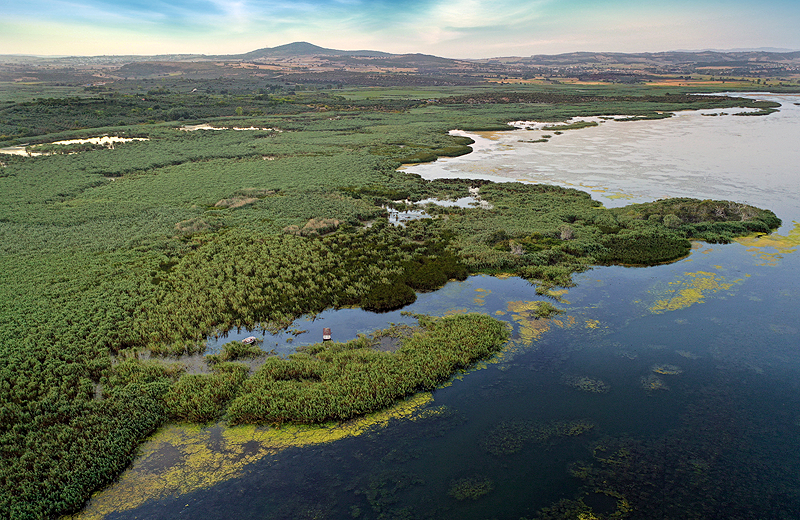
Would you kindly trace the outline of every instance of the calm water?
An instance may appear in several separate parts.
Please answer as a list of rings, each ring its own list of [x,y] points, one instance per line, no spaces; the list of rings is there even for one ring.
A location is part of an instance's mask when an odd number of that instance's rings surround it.
[[[517,278],[474,277],[425,295],[406,310],[437,315],[474,310],[492,314],[514,325],[514,340],[504,357],[460,376],[412,413],[335,441],[268,451],[258,440],[235,440],[231,428],[174,429],[154,439],[122,481],[91,502],[87,517],[126,518],[413,518],[520,519],[562,500],[580,497],[598,513],[610,513],[627,500],[634,508],[631,518],[799,518],[800,498],[800,270],[797,187],[800,176],[800,96],[758,96],[783,102],[781,112],[766,117],[704,116],[694,111],[663,121],[607,122],[597,127],[564,132],[547,143],[519,143],[537,134],[523,130],[478,136],[474,154],[408,169],[427,178],[461,176],[518,179],[582,187],[608,206],[672,196],[730,199],[773,209],[785,223],[770,242],[752,240],[723,246],[698,244],[688,259],[652,268],[599,268],[576,276],[577,286],[562,296],[565,314],[551,323],[531,319],[524,303],[541,299],[529,284]],[[378,315],[347,309],[325,312],[314,320],[299,320],[292,328],[309,332],[265,338],[265,347],[287,352],[298,345],[317,341],[324,325],[340,340],[409,319],[398,312]],[[471,485],[476,497],[459,500],[453,495]],[[604,494],[585,491],[601,480]],[[565,425],[585,427],[568,436]]]

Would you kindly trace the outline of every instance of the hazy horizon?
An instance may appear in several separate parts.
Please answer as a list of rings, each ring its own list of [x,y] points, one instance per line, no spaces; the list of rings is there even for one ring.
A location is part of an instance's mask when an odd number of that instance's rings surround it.
[[[210,0],[190,1],[137,0],[120,3],[109,0],[34,0],[5,6],[0,28],[0,54],[51,56],[146,55],[167,54],[237,54],[303,40],[325,48],[348,50],[377,50],[394,53],[421,53],[453,58],[481,58],[576,52],[662,52],[680,49],[718,49],[761,48],[800,49],[800,5],[788,0],[767,0],[754,9],[752,3],[736,0],[724,3],[717,0],[636,1],[624,0],[536,0],[522,4],[510,0],[446,2],[442,0],[311,0],[296,2],[277,0]]]
[[[670,49],[658,51],[627,51],[583,50],[569,51],[562,53],[535,53],[542,55],[554,55],[578,53],[621,54],[652,54],[676,52],[696,53],[707,52],[731,53],[736,52],[770,52],[785,53],[800,52],[800,49],[777,48],[771,47],[763,47],[759,48],[742,48],[720,49],[711,48],[703,49]],[[214,55],[198,53],[174,53],[164,52],[156,54],[134,54],[136,53],[95,55],[85,54],[32,54],[28,53],[0,54],[0,56],[26,57],[58,59],[58,58],[81,57],[124,56],[214,56],[235,55],[244,53],[223,53]],[[500,55],[483,58],[463,58],[450,56],[451,59],[479,59],[525,57],[531,55]],[[341,48],[336,50],[349,52],[360,51],[371,51],[382,52],[380,48],[364,49],[355,49]],[[270,47],[262,47],[245,52],[249,52],[267,48],[278,48],[282,46],[300,43],[308,43],[315,46],[312,42],[291,42]],[[399,55],[413,54],[409,52],[395,52]]]

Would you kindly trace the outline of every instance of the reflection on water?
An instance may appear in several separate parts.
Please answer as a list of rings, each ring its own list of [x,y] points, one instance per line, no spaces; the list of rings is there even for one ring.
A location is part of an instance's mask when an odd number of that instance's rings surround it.
[[[406,201],[409,209],[401,210],[391,207],[386,208],[389,215],[388,221],[394,225],[405,226],[406,222],[427,218],[434,218],[427,212],[427,206],[432,205],[447,207],[458,207],[462,208],[479,207],[485,209],[491,209],[492,206],[487,202],[480,199],[478,188],[469,188],[474,195],[453,200],[444,200],[431,198],[421,200],[413,205],[410,201]]]
[[[540,518],[599,518],[599,514],[635,519],[668,518],[796,518],[800,507],[800,259],[796,251],[800,210],[796,203],[796,148],[777,158],[761,154],[779,153],[787,132],[797,124],[798,106],[766,117],[702,117],[688,113],[666,121],[608,122],[595,127],[567,131],[546,143],[515,146],[484,158],[450,163],[450,176],[458,163],[477,168],[518,168],[508,175],[544,179],[549,175],[577,185],[590,182],[613,192],[618,187],[647,200],[665,194],[735,199],[775,209],[786,225],[775,235],[742,239],[730,245],[697,244],[690,256],[675,263],[648,268],[602,267],[575,276],[577,286],[553,297],[539,296],[528,283],[517,278],[472,277],[423,295],[406,310],[437,315],[474,311],[489,313],[513,325],[513,339],[501,356],[459,376],[398,414],[350,431],[351,424],[327,427],[329,438],[307,437],[292,429],[170,427],[150,441],[130,472],[88,505],[89,518],[383,518],[506,519],[533,518],[547,508]],[[298,344],[319,341],[322,327],[332,327],[335,339],[343,340],[405,319],[400,313],[374,314],[352,309],[326,312],[291,326],[302,331],[281,347],[286,354]],[[558,149],[577,155],[586,146],[589,161],[609,153],[607,163],[571,171]],[[549,321],[534,317],[536,302],[547,300],[566,312]],[[720,143],[736,148],[729,155],[752,155],[738,167],[726,156],[713,161],[704,154],[730,151]],[[695,159],[671,156],[676,153],[706,150]],[[527,149],[555,145],[534,159]],[[756,162],[767,166],[757,178],[749,167]],[[636,167],[611,174],[612,169],[624,163]]]

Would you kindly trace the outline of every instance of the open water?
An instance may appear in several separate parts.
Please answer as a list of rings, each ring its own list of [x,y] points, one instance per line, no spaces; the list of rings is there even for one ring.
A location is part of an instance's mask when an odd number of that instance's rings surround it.
[[[93,499],[83,515],[90,518],[214,518],[529,519],[563,499],[561,507],[592,507],[595,515],[620,514],[619,518],[800,518],[800,254],[800,206],[797,195],[800,172],[800,96],[756,95],[783,103],[780,112],[767,116],[734,116],[730,110],[680,113],[665,121],[605,122],[596,127],[566,131],[544,143],[522,143],[545,132],[522,130],[477,135],[473,154],[407,168],[427,178],[456,176],[552,183],[584,189],[608,206],[679,196],[735,200],[774,210],[785,224],[770,237],[745,239],[730,245],[697,244],[689,257],[672,264],[646,268],[603,267],[575,276],[576,286],[561,296],[564,314],[551,321],[532,319],[529,302],[544,299],[523,279],[476,276],[425,295],[405,310],[436,315],[468,311],[486,312],[513,324],[515,337],[503,355],[453,379],[450,384],[389,411],[345,427],[331,426],[325,434],[289,429],[277,437],[259,428],[170,427],[153,438],[121,481]],[[397,312],[379,315],[344,309],[294,323],[295,335],[264,336],[264,346],[285,353],[301,344],[317,341],[323,326],[332,328],[336,340],[411,319]],[[579,518],[554,514],[546,518]]]

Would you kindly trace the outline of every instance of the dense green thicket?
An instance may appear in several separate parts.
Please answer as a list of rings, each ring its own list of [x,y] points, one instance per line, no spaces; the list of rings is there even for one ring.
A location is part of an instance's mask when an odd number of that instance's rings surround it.
[[[545,285],[570,285],[570,274],[584,270],[593,264],[614,264],[651,265],[671,261],[686,255],[690,249],[690,238],[725,243],[734,237],[756,232],[768,232],[781,224],[772,212],[732,202],[689,199],[671,199],[607,210],[602,208],[585,192],[552,186],[504,183],[482,185],[481,197],[492,204],[492,209],[480,210],[453,208],[440,208],[434,211],[445,218],[414,221],[408,227],[419,238],[444,232],[453,236],[453,247],[470,270],[487,272],[508,271]]]
[[[202,423],[217,419],[221,416],[225,407],[234,396],[243,382],[247,379],[249,368],[246,364],[226,362],[213,365],[213,374],[189,374],[182,377],[170,388],[165,397],[171,418],[181,421],[198,422]]]
[[[0,109],[0,142],[16,139],[36,137],[63,131],[134,124],[152,124],[165,121],[181,121],[230,116],[296,113],[314,110],[318,104],[337,103],[341,104],[344,100],[321,94],[308,96],[255,94],[257,95],[212,95],[204,93],[181,93],[155,90],[146,93],[136,94],[126,94],[114,93],[110,96],[85,98],[79,97],[38,99],[18,103]]]
[[[682,106],[685,100],[567,99],[554,104],[421,105],[408,111],[375,110],[351,99],[327,108],[320,97],[274,104],[275,113],[212,120],[216,126],[260,127],[272,130],[183,132],[173,123],[126,126],[142,120],[125,98],[105,100],[104,116],[98,100],[67,100],[14,107],[0,114],[0,125],[17,125],[27,117],[51,135],[36,135],[35,142],[109,134],[150,139],[67,155],[0,158],[0,518],[50,517],[79,508],[92,491],[110,482],[132,458],[138,444],[165,420],[210,421],[228,412],[235,422],[336,419],[358,414],[435,383],[497,347],[497,323],[478,317],[437,321],[391,356],[362,349],[309,353],[286,362],[268,361],[277,373],[297,365],[299,377],[273,378],[268,369],[249,379],[243,365],[230,362],[249,353],[232,351],[210,363],[209,374],[187,375],[180,364],[137,360],[134,353],[173,354],[203,351],[206,333],[260,323],[280,328],[299,315],[352,304],[383,311],[414,301],[416,291],[432,290],[472,272],[512,272],[543,285],[570,285],[571,274],[598,263],[654,264],[684,255],[690,238],[724,242],[739,234],[774,229],[779,221],[772,213],[732,203],[676,199],[610,210],[600,209],[585,192],[554,187],[458,180],[427,181],[394,170],[400,162],[466,152],[469,142],[447,135],[449,129],[506,128],[505,120],[563,120],[570,116],[605,113],[640,114]],[[414,221],[405,228],[388,225],[384,206],[398,200],[465,196],[474,185],[493,208],[431,208],[437,218]],[[258,409],[253,400],[271,388],[294,388],[303,380],[313,381],[311,393],[339,388],[336,399],[288,414]],[[353,390],[399,371],[408,377],[391,382],[389,393]],[[340,355],[366,365],[345,385],[342,366],[329,364]],[[115,125],[67,133],[75,118],[86,118],[85,125]],[[227,115],[232,106],[203,103],[210,115]],[[155,95],[162,110],[170,106],[169,96]],[[272,94],[257,101],[271,107]]]
[[[758,108],[767,110],[780,106],[779,103],[736,98],[736,100],[725,96],[699,96],[688,94],[645,94],[621,95],[613,92],[606,95],[598,93],[571,93],[538,91],[540,92],[496,91],[441,98],[438,102],[442,104],[542,104],[567,105],[603,103],[607,108],[618,104],[625,106],[625,111],[619,114],[639,115],[639,111],[645,109],[651,104],[650,111],[678,110],[715,108],[722,108],[734,106]]]
[[[421,290],[437,289],[453,277],[465,278],[466,271],[441,242],[413,243],[405,237],[403,229],[383,223],[357,232],[340,232],[320,238],[311,238],[231,230],[206,243],[200,244],[165,272],[159,272],[155,297],[157,302],[134,328],[144,334],[138,342],[158,352],[182,353],[187,345],[181,341],[188,339],[201,342],[205,335],[235,328],[255,328],[259,323],[278,329],[287,326],[301,314],[322,312],[325,308],[358,305],[377,310],[390,310],[414,301],[415,295],[411,287]],[[399,292],[405,290],[411,300],[395,301]]]
[[[343,420],[388,406],[396,400],[418,391],[431,389],[449,378],[453,373],[499,350],[508,339],[508,331],[503,323],[485,315],[469,314],[435,319],[420,317],[421,330],[403,339],[401,348],[395,352],[383,352],[375,350],[369,338],[363,337],[343,344],[335,343],[310,349],[310,353],[293,354],[287,359],[269,358],[245,384],[242,393],[231,403],[228,413],[231,423],[265,423],[278,424],[286,422],[315,423],[331,420]]]

